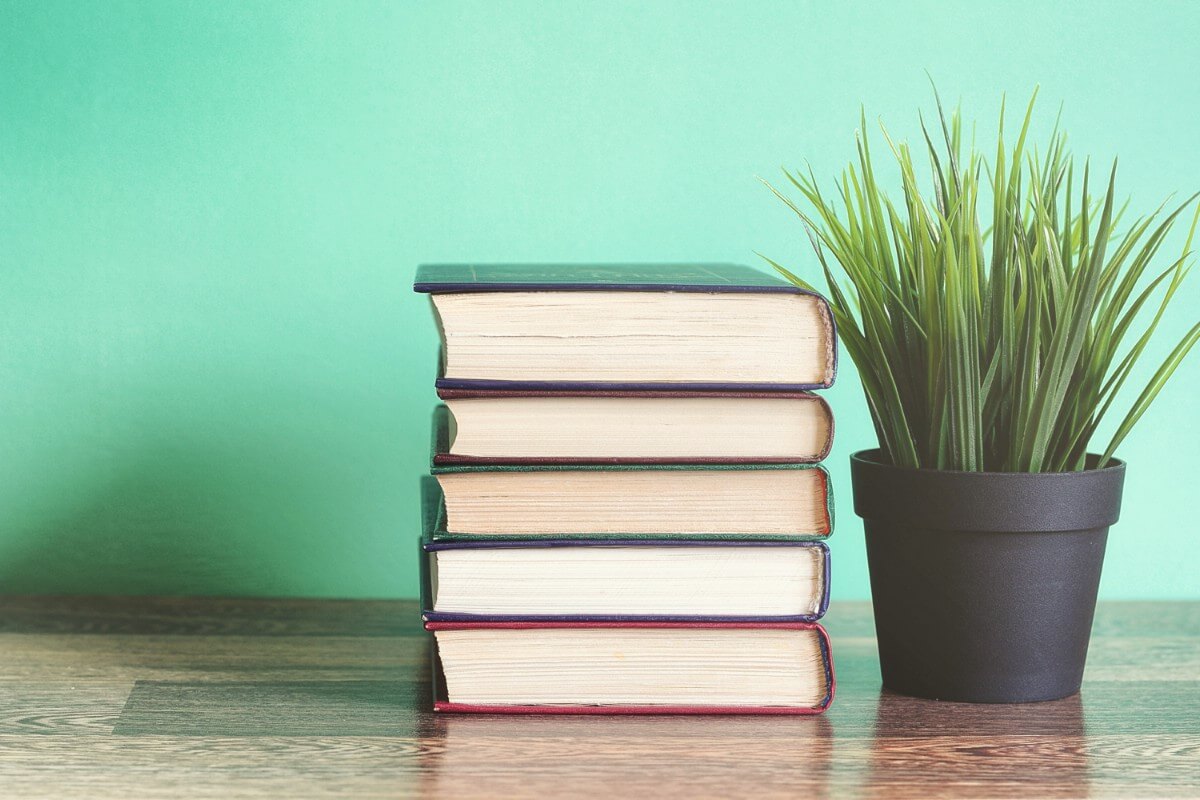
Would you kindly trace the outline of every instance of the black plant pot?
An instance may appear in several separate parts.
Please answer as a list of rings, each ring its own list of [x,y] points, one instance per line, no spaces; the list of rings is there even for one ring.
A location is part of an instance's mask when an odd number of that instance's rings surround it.
[[[986,703],[1030,702],[1063,698],[1079,691],[1085,663],[1108,529],[1118,519],[1125,464],[1114,459],[1107,468],[1065,473],[979,473],[907,469],[881,463],[878,449],[851,456],[855,511],[864,521],[882,678],[885,688],[907,695],[941,700]]]

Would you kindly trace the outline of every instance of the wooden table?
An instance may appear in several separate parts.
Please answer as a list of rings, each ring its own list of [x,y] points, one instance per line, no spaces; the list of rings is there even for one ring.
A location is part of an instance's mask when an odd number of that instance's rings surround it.
[[[821,797],[1050,796],[1200,797],[1200,603],[1111,603],[1099,609],[1084,690],[1077,698],[1024,706],[973,706],[912,700],[880,692],[869,607],[866,603],[836,603],[828,616],[839,680],[838,697],[828,714],[814,718],[687,718],[436,716],[429,712],[427,649],[414,602],[0,597],[0,797],[468,797]]]

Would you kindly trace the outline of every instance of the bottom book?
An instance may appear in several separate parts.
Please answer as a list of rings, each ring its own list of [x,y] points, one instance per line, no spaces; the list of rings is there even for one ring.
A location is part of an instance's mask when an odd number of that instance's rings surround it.
[[[833,700],[835,681],[828,637],[819,624],[774,622],[489,622],[426,622],[435,639],[434,710],[448,712],[535,714],[813,714],[823,712]]]

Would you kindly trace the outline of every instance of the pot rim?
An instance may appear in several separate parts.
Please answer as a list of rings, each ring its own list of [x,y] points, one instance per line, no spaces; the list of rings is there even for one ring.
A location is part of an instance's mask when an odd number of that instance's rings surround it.
[[[881,454],[883,449],[876,447],[855,451],[850,456],[851,461],[869,465],[873,468],[884,469],[898,473],[918,475],[977,476],[987,476],[998,478],[1016,476],[1057,476],[1110,474],[1126,470],[1126,464],[1124,460],[1114,457],[1109,458],[1109,466],[1098,468],[1092,467],[1081,470],[1033,472],[1025,471],[978,471],[901,467],[870,457],[874,454]],[[1086,456],[1089,461],[1098,461],[1101,454],[1088,452]]]
[[[1068,472],[977,472],[904,468],[872,460],[880,451],[867,449],[850,455],[855,514],[867,521],[885,521],[910,528],[942,531],[1035,532],[1043,533],[1107,528],[1118,520],[1125,469],[1124,461],[1105,468]]]

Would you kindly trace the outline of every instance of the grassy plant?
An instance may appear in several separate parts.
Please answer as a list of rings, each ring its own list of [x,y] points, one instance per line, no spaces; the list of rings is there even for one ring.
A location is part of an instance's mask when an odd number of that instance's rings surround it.
[[[1150,267],[1173,226],[1198,196],[1122,225],[1125,207],[1115,207],[1115,162],[1100,193],[1087,163],[1077,166],[1056,123],[1044,152],[1026,144],[1036,90],[1011,150],[1005,144],[1003,103],[995,160],[988,164],[973,145],[964,149],[960,112],[946,116],[938,99],[938,131],[934,136],[920,120],[932,181],[929,191],[921,190],[909,145],[893,141],[881,126],[883,138],[899,166],[902,191],[898,208],[878,184],[864,122],[857,138],[858,158],[844,171],[833,198],[821,191],[813,173],[784,172],[803,200],[798,204],[768,182],[767,186],[801,218],[823,270],[841,339],[858,368],[881,448],[891,462],[899,466],[974,471],[1071,471],[1085,468],[1090,440],[1128,379],[1190,267],[1190,248],[1200,209],[1193,216],[1181,257]],[[1200,337],[1200,322],[1177,344],[1132,404],[1099,460],[1105,464]],[[766,259],[787,278],[804,288],[813,288],[781,265]],[[831,261],[850,279],[845,286],[837,281]]]

